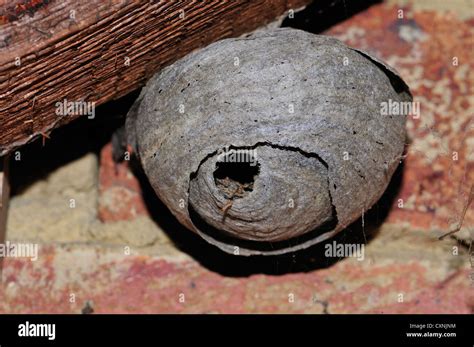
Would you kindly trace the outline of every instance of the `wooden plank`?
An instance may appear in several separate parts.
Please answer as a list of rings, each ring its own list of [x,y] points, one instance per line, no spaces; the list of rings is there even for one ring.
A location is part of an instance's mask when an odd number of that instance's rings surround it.
[[[97,105],[124,95],[141,86],[155,72],[195,49],[222,38],[238,36],[271,22],[291,9],[296,11],[311,0],[216,0],[197,2],[188,0],[156,1],[96,0],[79,2],[71,0],[62,1],[48,0],[22,1],[0,0],[0,156],[39,136],[74,119],[80,115],[56,115],[56,103],[64,100],[93,102]]]
[[[0,159],[0,244],[4,244],[6,237],[6,230],[8,209],[10,194],[9,168],[9,157],[8,155]],[[0,257],[0,283],[2,278],[2,271],[3,259],[4,258]]]

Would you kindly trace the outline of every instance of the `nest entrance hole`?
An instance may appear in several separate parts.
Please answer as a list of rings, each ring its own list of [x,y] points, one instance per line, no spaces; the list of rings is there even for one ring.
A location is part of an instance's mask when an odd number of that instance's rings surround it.
[[[216,163],[216,168],[213,174],[215,183],[218,188],[228,200],[233,200],[237,198],[243,198],[253,191],[254,182],[259,173],[260,169],[259,164],[253,160],[246,162],[233,162],[221,161]]]

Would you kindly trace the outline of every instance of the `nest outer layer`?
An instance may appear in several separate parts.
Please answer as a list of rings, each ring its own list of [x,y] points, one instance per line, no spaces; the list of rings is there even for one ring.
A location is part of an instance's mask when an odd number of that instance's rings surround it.
[[[328,239],[357,219],[378,200],[386,188],[401,158],[406,138],[406,115],[382,115],[381,104],[390,102],[407,102],[412,100],[408,87],[393,69],[365,53],[348,47],[334,38],[316,35],[293,29],[278,29],[267,32],[259,32],[244,38],[221,40],[185,57],[157,73],[147,84],[127,116],[127,136],[138,155],[152,186],[159,197],[182,224],[226,252],[239,255],[280,254],[299,250]],[[258,171],[253,180],[251,190],[242,197],[230,199],[216,183],[215,174],[220,151],[231,148],[251,150],[257,153]]]

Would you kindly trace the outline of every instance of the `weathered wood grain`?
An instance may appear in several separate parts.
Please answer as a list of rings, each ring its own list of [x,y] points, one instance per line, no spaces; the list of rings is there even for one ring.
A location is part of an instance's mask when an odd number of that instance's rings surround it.
[[[153,73],[193,50],[225,37],[235,37],[270,22],[290,9],[296,10],[310,1],[302,0],[207,1],[203,2],[187,1],[71,1],[49,1],[45,0],[25,1],[0,1],[0,156],[33,139],[71,121],[79,116],[58,116],[55,112],[57,102],[66,99],[70,101],[91,101],[97,105],[122,96],[141,86]]]

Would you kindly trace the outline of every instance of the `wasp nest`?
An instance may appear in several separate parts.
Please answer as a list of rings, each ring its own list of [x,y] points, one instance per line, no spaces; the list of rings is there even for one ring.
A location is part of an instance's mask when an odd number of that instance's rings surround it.
[[[409,102],[411,98],[408,88],[394,70],[367,54],[350,48],[333,38],[315,35],[292,29],[279,29],[271,32],[262,32],[243,38],[223,40],[191,54],[162,70],[149,81],[127,117],[127,136],[138,155],[154,190],[180,222],[226,252],[242,255],[265,254],[280,254],[308,247],[333,236],[354,221],[380,198],[398,164],[404,148],[406,115],[385,115],[380,111],[383,103]]]

